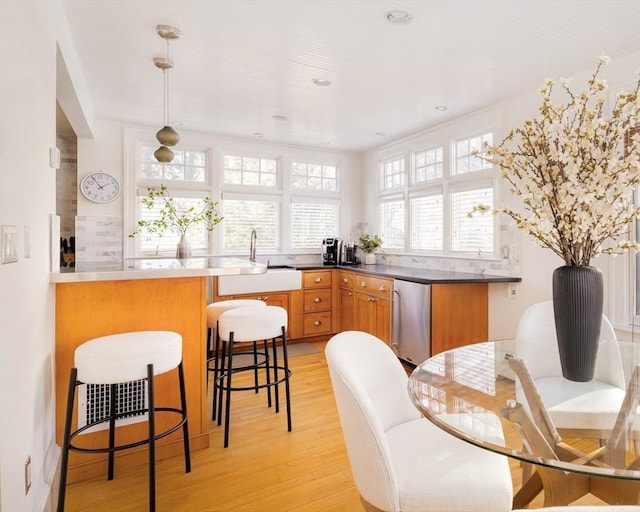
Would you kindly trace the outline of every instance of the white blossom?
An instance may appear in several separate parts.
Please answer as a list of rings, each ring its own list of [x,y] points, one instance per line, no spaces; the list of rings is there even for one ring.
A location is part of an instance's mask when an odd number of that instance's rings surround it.
[[[522,200],[523,212],[505,208],[493,211],[511,217],[517,226],[539,243],[562,257],[568,266],[588,266],[592,258],[604,253],[614,254],[627,250],[640,250],[639,242],[619,239],[628,236],[631,220],[640,217],[640,209],[633,205],[632,193],[640,184],[640,134],[625,138],[640,119],[640,77],[634,91],[618,93],[609,117],[605,115],[607,83],[598,78],[599,69],[611,61],[607,56],[601,56],[595,71],[588,81],[589,89],[575,94],[569,88],[570,80],[563,78],[559,81],[569,98],[565,104],[553,102],[550,98],[555,82],[548,77],[538,91],[543,95],[538,118],[526,120],[521,127],[513,129],[498,146],[485,145],[478,156],[497,165],[510,185],[511,192]],[[477,205],[469,215],[491,211],[487,205]]]

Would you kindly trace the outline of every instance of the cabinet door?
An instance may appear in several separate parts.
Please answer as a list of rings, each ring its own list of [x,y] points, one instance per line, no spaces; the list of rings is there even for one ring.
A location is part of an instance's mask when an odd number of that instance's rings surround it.
[[[355,297],[354,292],[350,289],[340,288],[339,291],[339,331],[355,330],[355,325],[354,315],[355,313]]]
[[[375,313],[374,316],[374,335],[389,345],[391,342],[391,301],[386,299],[374,298],[373,300]]]
[[[377,337],[386,343],[390,345],[391,337],[391,301],[361,293],[355,293],[355,329],[369,333]]]
[[[365,294],[359,293],[355,293],[354,297],[355,297],[354,307],[355,313],[354,317],[355,329],[369,333],[374,335],[375,327],[374,317],[375,313],[375,307],[371,297]]]

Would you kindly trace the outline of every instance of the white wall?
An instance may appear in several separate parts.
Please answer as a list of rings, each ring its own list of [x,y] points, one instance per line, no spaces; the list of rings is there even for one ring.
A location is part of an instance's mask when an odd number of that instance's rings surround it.
[[[44,510],[58,455],[55,440],[55,408],[53,382],[54,354],[54,288],[49,282],[50,263],[49,214],[55,212],[56,171],[49,167],[49,148],[56,144],[56,70],[58,44],[79,91],[84,89],[73,47],[70,43],[66,19],[58,0],[2,0],[0,7],[0,224],[17,226],[19,261],[0,266],[0,509],[8,512]],[[24,464],[29,455],[31,459],[32,486],[27,496],[24,487]],[[25,258],[24,226],[30,229],[31,257]]]

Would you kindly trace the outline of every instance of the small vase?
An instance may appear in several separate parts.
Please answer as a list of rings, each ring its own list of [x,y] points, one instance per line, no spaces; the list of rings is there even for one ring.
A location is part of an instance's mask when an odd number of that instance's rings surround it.
[[[563,375],[566,379],[579,382],[586,382],[593,379],[601,329],[603,306],[603,276],[597,268],[591,267],[562,266],[553,271],[553,306],[558,347]]]
[[[367,253],[366,255],[365,253],[364,263],[367,265],[371,265],[376,264],[376,257],[375,253]]]
[[[190,241],[188,239],[185,234],[182,234],[180,240],[177,245],[176,256],[177,259],[182,259],[191,258],[192,254]]]

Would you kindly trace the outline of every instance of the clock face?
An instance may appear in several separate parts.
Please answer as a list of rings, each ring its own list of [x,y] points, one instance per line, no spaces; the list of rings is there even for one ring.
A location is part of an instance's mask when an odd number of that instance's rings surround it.
[[[106,203],[114,200],[120,195],[120,185],[117,179],[107,173],[101,172],[87,174],[81,181],[80,188],[83,195],[88,199],[97,203]]]

